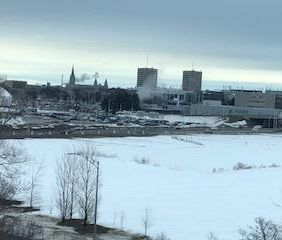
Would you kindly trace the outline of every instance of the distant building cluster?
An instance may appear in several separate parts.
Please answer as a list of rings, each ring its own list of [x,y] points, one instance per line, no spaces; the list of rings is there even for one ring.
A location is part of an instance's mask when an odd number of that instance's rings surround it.
[[[66,110],[73,109],[87,111],[92,111],[95,105],[107,111],[116,111],[120,108],[125,110],[138,109],[139,105],[138,97],[135,89],[121,89],[109,88],[107,78],[102,84],[98,83],[97,77],[95,78],[93,84],[80,84],[75,75],[74,67],[73,66],[68,83],[64,85],[51,86],[51,85],[48,81],[46,85],[32,85],[27,83],[27,81],[11,80],[6,80],[0,83],[0,106],[11,104],[11,98],[7,96],[13,96],[14,105],[33,108],[60,110]],[[117,95],[121,96],[118,99]]]
[[[158,69],[152,68],[138,68],[137,73],[137,87],[157,88],[158,74]],[[183,71],[182,88],[183,91],[199,92],[202,88],[202,72],[200,71],[196,71],[192,70],[190,71]]]
[[[144,109],[156,110],[160,108],[165,111],[173,108],[173,106],[181,106],[190,105],[199,102],[201,97],[202,79],[202,72],[198,71],[183,71],[182,89],[172,88],[164,88],[158,87],[158,69],[152,68],[138,68],[137,73],[137,90],[141,103],[141,107],[143,106]]]
[[[268,90],[266,91],[235,89],[222,90],[218,91],[202,90],[202,71],[188,70],[183,71],[182,84],[182,89],[170,88],[162,88],[157,86],[158,76],[158,70],[154,68],[138,68],[137,75],[137,90],[140,100],[140,105],[143,110],[151,111],[155,111],[167,113],[175,113],[189,115],[227,116],[234,117],[240,117],[258,119],[263,122],[268,121],[267,125],[271,121],[271,125],[273,125],[275,120],[282,118],[282,91],[274,91]]]
[[[106,112],[115,112],[121,110],[135,110],[139,109],[147,111],[153,111],[189,115],[241,117],[245,119],[256,119],[264,124],[273,125],[278,119],[282,119],[282,91],[273,91],[269,90],[265,91],[237,89],[225,89],[216,91],[202,90],[202,72],[193,70],[184,70],[182,78],[182,88],[166,88],[158,86],[158,69],[145,67],[137,69],[137,80],[135,89],[109,88],[107,79],[104,80],[103,84],[98,83],[97,78],[94,79],[93,84],[80,84],[75,75],[74,67],[73,67],[67,84],[59,86],[51,86],[50,82],[45,85],[30,85],[25,81],[7,80],[0,82],[0,106],[8,106],[12,104],[12,96],[13,98],[13,105],[36,108],[64,110],[74,109],[82,111],[91,111],[94,105],[98,105]]]

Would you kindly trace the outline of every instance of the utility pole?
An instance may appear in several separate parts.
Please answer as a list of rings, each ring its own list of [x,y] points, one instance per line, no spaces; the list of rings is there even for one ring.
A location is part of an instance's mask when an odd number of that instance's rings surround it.
[[[94,234],[93,239],[96,240],[97,240],[97,215],[98,201],[98,197],[99,181],[99,161],[96,161],[97,166],[96,167],[97,171],[96,169],[96,184],[95,201],[95,205],[94,222]]]
[[[110,97],[109,96],[108,103],[108,113],[110,113],[111,103]]]
[[[133,112],[134,107],[133,106],[133,95],[132,93],[131,100],[131,111]]]

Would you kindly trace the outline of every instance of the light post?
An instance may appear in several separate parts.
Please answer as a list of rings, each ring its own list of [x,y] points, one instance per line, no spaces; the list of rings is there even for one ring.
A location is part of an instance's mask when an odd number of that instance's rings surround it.
[[[95,162],[96,164],[96,184],[95,199],[95,203],[94,220],[94,230],[93,239],[96,240],[97,240],[97,215],[98,201],[98,197],[99,181],[99,161],[96,160]]]

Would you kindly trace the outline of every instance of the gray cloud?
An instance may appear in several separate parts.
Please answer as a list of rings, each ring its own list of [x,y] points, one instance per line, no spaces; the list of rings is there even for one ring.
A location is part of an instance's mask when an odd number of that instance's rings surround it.
[[[129,0],[53,0],[46,1],[39,0],[1,0],[0,31],[5,33],[5,40],[25,40],[45,44],[50,46],[58,44],[90,51],[98,47],[103,51],[125,51],[123,52],[170,55],[175,58],[180,57],[199,61],[203,60],[213,65],[241,68],[280,70],[282,63],[282,33],[280,29],[280,23],[282,19],[282,2],[278,0],[238,0],[234,1],[228,0],[176,0],[172,1],[154,0],[145,0],[141,1]]]

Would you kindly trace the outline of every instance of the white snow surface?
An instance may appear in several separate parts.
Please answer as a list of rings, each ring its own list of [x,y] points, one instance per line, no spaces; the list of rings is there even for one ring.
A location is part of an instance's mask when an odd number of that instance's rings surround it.
[[[282,166],[281,150],[282,146],[282,135],[204,135],[184,136],[173,138],[169,136],[89,139],[104,156],[100,157],[102,185],[101,191],[102,199],[99,209],[99,223],[113,227],[119,227],[119,217],[123,211],[125,216],[124,223],[125,229],[135,232],[143,232],[141,221],[147,207],[150,213],[151,223],[148,234],[154,236],[161,232],[165,232],[171,240],[198,239],[207,239],[208,232],[214,232],[219,238],[228,240],[239,239],[238,228],[252,224],[256,217],[261,216],[282,222],[282,209],[277,207],[275,203],[282,204],[282,168],[260,168],[237,171],[232,170],[233,166],[239,162],[254,166],[277,164]],[[87,139],[27,139],[25,140],[9,140],[22,146],[32,155],[45,160],[45,168],[41,185],[41,196],[43,200],[43,212],[50,214],[56,214],[54,200],[54,172],[56,159],[60,159],[62,152],[71,151],[73,146],[84,144]],[[224,170],[213,174],[214,168]],[[140,164],[142,158],[146,159],[147,164]],[[187,137],[187,141],[182,140]]]
[[[170,124],[174,123],[178,123],[178,125],[184,127],[184,128],[199,127],[203,127],[216,128],[222,125],[228,126],[229,127],[238,128],[243,127],[247,125],[247,122],[244,120],[230,123],[225,119],[219,116],[187,116],[171,114],[170,115],[166,114],[153,113],[137,112],[132,112],[125,111],[117,113],[121,117],[129,117],[134,119],[155,120],[165,120],[169,122]],[[184,125],[188,123],[190,124],[188,125]]]
[[[25,122],[22,117],[14,117],[10,119],[4,124],[9,125],[16,126],[20,125],[24,125],[25,123]],[[3,118],[2,120],[4,120]]]
[[[207,126],[213,126],[219,122],[223,122],[223,121],[222,117],[218,116],[188,116],[172,114],[163,114],[155,113],[135,112],[129,112],[125,111],[117,114],[121,117],[129,117],[137,119],[154,120],[165,120],[169,122],[170,123],[179,122],[184,123],[188,123],[201,124]]]

